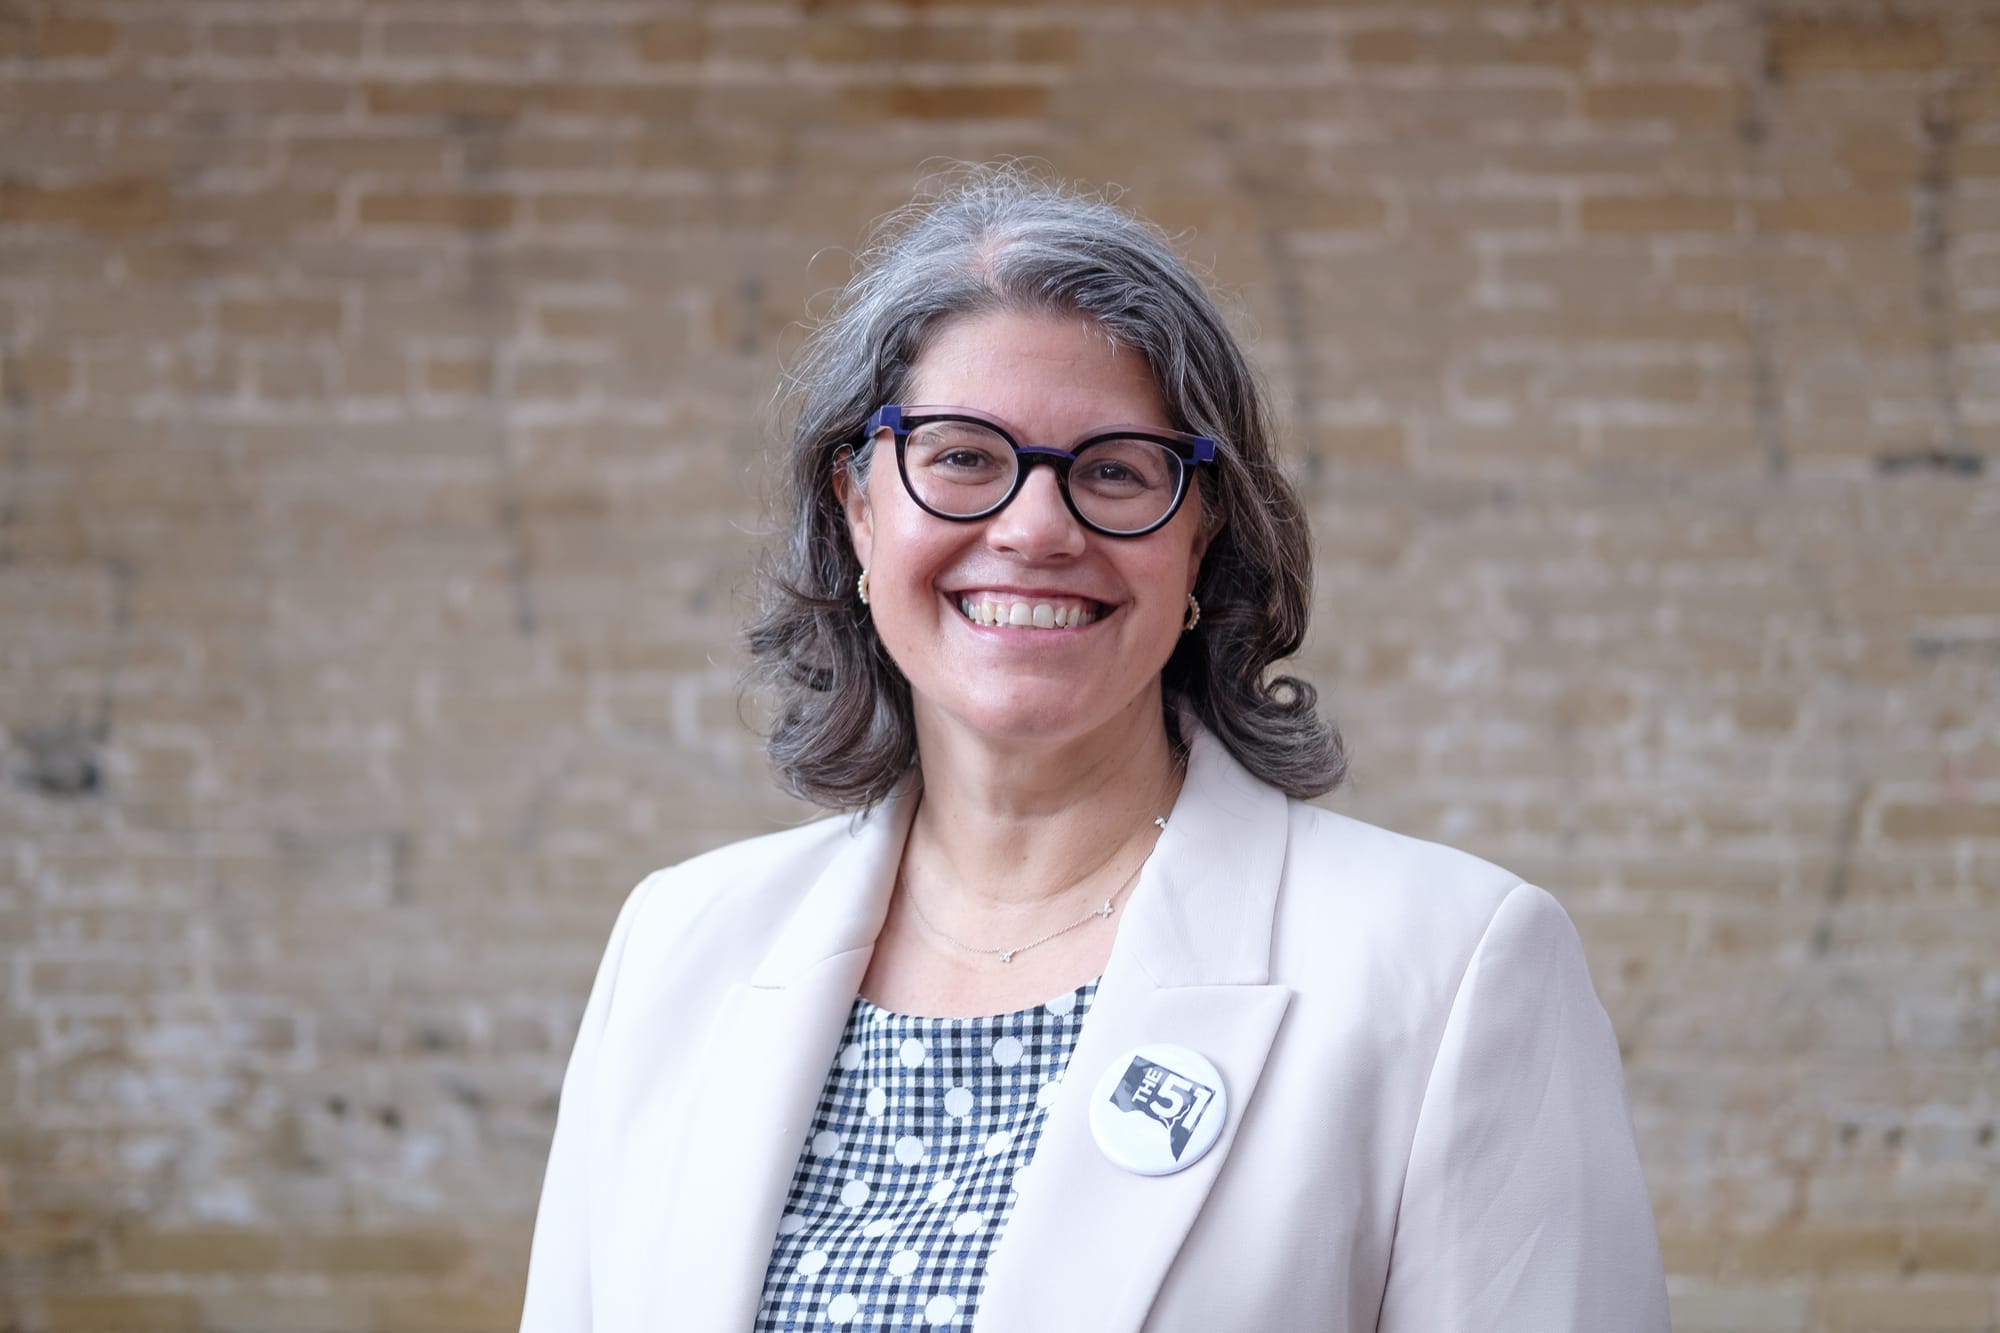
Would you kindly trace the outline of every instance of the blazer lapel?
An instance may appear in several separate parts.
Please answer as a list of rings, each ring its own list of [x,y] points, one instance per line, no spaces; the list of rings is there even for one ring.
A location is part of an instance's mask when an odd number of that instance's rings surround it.
[[[731,987],[708,1024],[708,1041],[668,1095],[674,1104],[652,1122],[665,1127],[654,1139],[646,1179],[675,1182],[655,1206],[651,1222],[635,1229],[646,1241],[625,1270],[642,1274],[641,1328],[721,1330],[748,1328],[754,1320],[779,1217],[839,1038],[880,929],[913,806],[906,790],[869,815],[790,916],[749,982]]]
[[[1229,1155],[1291,996],[1288,988],[1268,984],[1272,932],[1289,818],[1284,796],[1250,778],[1212,737],[1196,729],[1184,790],[1135,892],[1032,1162],[1017,1177],[1018,1202],[988,1265],[975,1327],[980,1333],[1036,1333],[1057,1327],[1124,1333],[1142,1327],[1161,1283]],[[1145,1177],[1115,1167],[1096,1146],[1089,1124],[1089,1102],[1101,1073],[1130,1049],[1154,1041],[1188,1046],[1211,1060],[1222,1074],[1228,1104],[1221,1137],[1201,1160],[1171,1176]]]

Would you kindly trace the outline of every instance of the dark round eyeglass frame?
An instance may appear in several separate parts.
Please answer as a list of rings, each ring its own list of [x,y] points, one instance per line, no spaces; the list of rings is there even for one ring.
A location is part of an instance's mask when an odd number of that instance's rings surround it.
[[[1082,526],[1105,537],[1134,538],[1150,534],[1172,521],[1187,496],[1194,466],[1213,461],[1216,446],[1213,438],[1148,426],[1120,424],[1094,428],[1061,449],[1049,445],[1022,445],[1015,429],[999,419],[977,410],[951,406],[915,406],[890,404],[879,407],[863,428],[863,444],[887,428],[895,441],[899,477],[909,498],[928,514],[950,522],[978,522],[994,516],[1009,505],[1021,491],[1033,465],[1046,462],[1054,471],[1064,504]],[[1015,474],[1006,494],[988,508],[967,516],[938,511],[922,499],[909,477],[906,464],[906,442],[914,428],[940,421],[960,421],[990,429],[1010,446],[1016,455]],[[1105,528],[1082,513],[1071,494],[1068,472],[1080,453],[1092,444],[1113,439],[1142,439],[1165,447],[1179,462],[1174,496],[1162,517],[1140,529]]]

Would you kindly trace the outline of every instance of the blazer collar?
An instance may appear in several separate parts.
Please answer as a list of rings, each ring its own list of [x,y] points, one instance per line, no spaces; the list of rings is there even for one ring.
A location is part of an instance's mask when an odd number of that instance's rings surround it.
[[[1283,795],[1252,777],[1216,738],[1184,715],[1181,726],[1190,739],[1188,767],[1182,790],[1134,894],[1114,945],[1113,963],[1125,952],[1160,987],[1263,984],[1268,980],[1279,879],[1285,850],[1287,803]]]
[[[1287,812],[1284,795],[1253,778],[1210,733],[1185,716],[1182,730],[1191,738],[1187,774],[1169,820],[1130,898],[1112,955],[1128,954],[1157,986],[1254,985],[1267,982],[1279,876],[1283,862]],[[787,987],[830,958],[856,950],[870,950],[883,923],[903,847],[917,806],[917,785],[907,780],[881,805],[854,819],[850,836],[779,931],[750,979],[758,987]],[[1232,883],[1226,894],[1215,889],[1219,874]]]
[[[991,1256],[975,1325],[976,1333],[1035,1333],[1056,1327],[1130,1333],[1142,1327],[1238,1138],[1290,999],[1289,988],[1267,984],[1289,816],[1285,796],[1252,778],[1213,737],[1184,721],[1193,736],[1187,777],[1165,830],[1136,887],[1094,1001],[1029,1165],[1016,1177],[1017,1207]],[[1144,1177],[1120,1170],[1097,1149],[1088,1114],[1100,1074],[1128,1059],[1132,1048],[1151,1043],[1181,1044],[1209,1058],[1222,1073],[1228,1103],[1222,1134],[1202,1160],[1168,1176]]]
[[[858,949],[870,953],[884,921],[907,835],[917,806],[918,785],[912,777],[903,781],[881,805],[853,817],[849,834],[798,905],[778,927],[776,937],[751,976],[753,987],[786,989],[829,959]]]

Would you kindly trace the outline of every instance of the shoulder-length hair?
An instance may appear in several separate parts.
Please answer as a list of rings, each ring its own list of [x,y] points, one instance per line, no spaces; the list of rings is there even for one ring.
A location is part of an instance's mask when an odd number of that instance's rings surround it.
[[[1182,636],[1163,671],[1166,724],[1178,744],[1178,709],[1187,708],[1253,775],[1297,798],[1311,798],[1336,788],[1347,767],[1340,736],[1317,712],[1314,687],[1270,668],[1299,649],[1308,626],[1312,572],[1309,533],[1300,501],[1278,466],[1261,387],[1213,302],[1159,230],[1106,201],[1008,166],[975,168],[878,223],[850,281],[805,343],[790,379],[796,414],[779,498],[785,535],[758,572],[758,614],[746,634],[755,674],[774,696],[775,716],[767,747],[778,778],[789,791],[825,807],[854,811],[881,801],[918,761],[909,688],[855,595],[860,572],[833,479],[843,466],[864,486],[871,450],[861,431],[878,405],[901,401],[919,358],[946,323],[992,310],[1084,317],[1145,358],[1176,429],[1217,440],[1215,464],[1198,470],[1198,498],[1211,539],[1198,574],[1199,627]]]

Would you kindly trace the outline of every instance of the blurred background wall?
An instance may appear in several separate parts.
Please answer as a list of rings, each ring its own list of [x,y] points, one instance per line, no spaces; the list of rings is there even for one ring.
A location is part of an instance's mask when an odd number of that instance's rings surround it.
[[[2000,5],[1988,0],[1380,0],[1376,3],[661,4],[612,0],[7,0],[0,9],[0,986],[0,1329],[503,1330],[516,1318],[530,1223],[567,1048],[616,905],[646,870],[807,814],[772,793],[738,693],[738,648],[783,361],[875,215],[908,198],[927,158],[1036,154],[1064,175],[1119,185],[1215,273],[1270,380],[1320,544],[1317,626],[1304,662],[1353,740],[1356,779],[1332,806],[1483,853],[1551,887],[1577,919],[1620,1038],[1682,1330],[1990,1330],[2000,1325],[2000,274]]]

